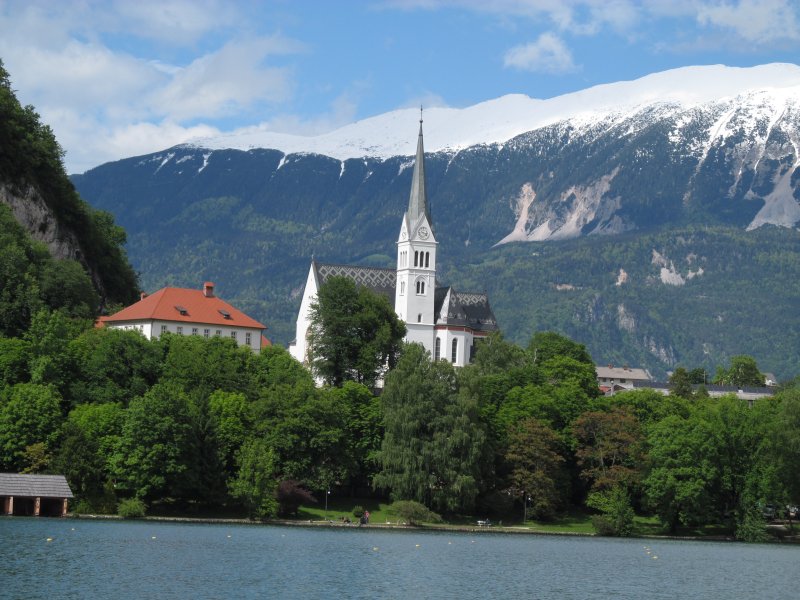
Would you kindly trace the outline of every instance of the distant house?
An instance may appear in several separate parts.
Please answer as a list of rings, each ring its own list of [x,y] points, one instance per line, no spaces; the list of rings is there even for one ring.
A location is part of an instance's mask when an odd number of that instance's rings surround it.
[[[109,317],[101,317],[98,322],[98,326],[140,331],[147,339],[155,339],[166,333],[202,336],[206,338],[215,337],[229,337],[241,346],[246,346],[257,352],[271,343],[263,335],[265,326],[216,296],[213,283],[205,282],[202,290],[166,287],[150,295],[142,294],[141,300]]]
[[[741,387],[725,385],[715,385],[710,384],[703,386],[710,397],[716,398],[732,394],[741,400],[747,401],[751,407],[755,401],[759,399],[771,397],[775,395],[777,391],[774,387]],[[666,382],[644,382],[638,381],[634,383],[633,389],[650,389],[666,395],[670,393],[670,384]],[[692,384],[693,391],[697,391],[703,384]]]
[[[598,385],[603,393],[613,393],[617,391],[633,389],[635,382],[647,382],[652,381],[652,376],[646,369],[636,368],[631,368],[627,366],[620,367],[608,366],[595,366]]]
[[[74,497],[64,475],[41,475],[6,473],[0,473],[0,504],[5,515],[33,516],[65,516],[68,508],[68,500]]]

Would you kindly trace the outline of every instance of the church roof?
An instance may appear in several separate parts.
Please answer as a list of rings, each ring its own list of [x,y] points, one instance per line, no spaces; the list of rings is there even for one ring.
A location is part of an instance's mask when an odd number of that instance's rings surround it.
[[[449,286],[437,286],[435,290],[434,303],[434,314],[438,315],[436,325],[468,327],[476,331],[488,332],[497,330],[498,327],[486,293],[458,292]],[[314,261],[313,266],[318,285],[325,284],[330,277],[341,276],[346,277],[354,282],[386,297],[394,306],[396,286],[396,270],[391,268],[383,268],[327,263],[321,263]]]
[[[476,331],[493,332],[498,329],[497,323],[489,302],[488,297],[485,293],[465,292],[458,292],[451,287],[441,287],[436,289],[434,313],[438,315],[436,325],[442,325],[467,327]]]
[[[420,119],[420,126],[417,149],[407,213],[408,222],[410,227],[415,227],[423,213],[427,218],[428,222],[432,224],[429,212],[426,190],[426,182],[424,164],[424,153],[423,140],[422,119]]]
[[[346,277],[355,283],[387,297],[394,306],[396,282],[396,269],[325,263],[319,263],[314,260],[313,265],[318,285],[322,286],[330,277],[341,276]]]

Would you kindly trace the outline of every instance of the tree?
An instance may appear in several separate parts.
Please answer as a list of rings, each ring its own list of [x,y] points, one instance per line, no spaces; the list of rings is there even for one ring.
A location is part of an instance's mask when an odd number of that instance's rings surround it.
[[[262,519],[275,516],[278,512],[276,469],[274,453],[265,440],[258,438],[251,438],[244,442],[237,454],[238,470],[235,478],[230,483],[230,492],[232,496],[242,502],[247,509],[249,517]]]
[[[746,355],[738,355],[732,357],[729,369],[718,367],[716,375],[714,379],[714,384],[727,385],[731,385],[740,387],[751,386],[761,387],[765,385],[765,378],[758,368],[755,359]]]
[[[4,390],[0,397],[0,469],[12,472],[21,471],[29,466],[25,449],[40,442],[48,452],[54,448],[62,418],[60,405],[61,398],[54,386],[28,383],[20,383]]]
[[[617,485],[605,490],[592,492],[587,499],[586,505],[602,513],[593,517],[592,522],[596,530],[600,535],[626,537],[632,535],[635,515],[631,503],[630,497],[625,487],[621,485]]]
[[[635,483],[638,478],[643,456],[642,446],[643,438],[637,418],[624,407],[615,407],[607,412],[598,411],[585,413],[576,420],[573,429],[577,443],[576,456],[582,469],[581,476],[592,483],[592,489],[598,491],[609,489],[620,485],[625,486]]]
[[[534,363],[538,364],[558,356],[570,358],[580,363],[591,366],[594,370],[594,361],[584,345],[576,342],[560,334],[551,331],[549,332],[537,332],[532,338],[528,346],[528,352],[534,355]]]
[[[197,485],[197,474],[194,469],[193,424],[192,405],[183,390],[174,383],[159,383],[142,396],[132,400],[127,410],[119,446],[114,459],[115,472],[119,486],[146,501],[169,498],[178,499],[192,498]]]
[[[316,503],[316,500],[311,493],[295,480],[284,480],[278,485],[277,496],[280,516],[298,516],[299,505]]]
[[[535,419],[529,418],[516,425],[509,437],[509,447],[505,457],[511,468],[510,479],[512,493],[522,496],[523,502],[530,502],[531,514],[539,518],[551,517],[560,503],[563,475],[561,471],[564,459],[559,452],[561,441],[553,430]]]
[[[472,507],[480,487],[481,462],[484,455],[485,437],[477,404],[469,397],[458,393],[453,366],[445,361],[431,361],[430,356],[420,344],[408,344],[405,348],[396,368],[388,374],[381,400],[384,420],[385,434],[380,453],[381,471],[375,477],[374,486],[391,490],[392,498],[399,500],[415,500],[439,512],[469,511]]]
[[[670,394],[676,396],[687,399],[691,399],[693,396],[692,383],[688,373],[684,367],[677,367],[669,379]]]
[[[365,287],[357,287],[353,281],[344,277],[331,277],[319,290],[310,310],[309,349],[313,371],[327,383],[334,386],[340,386],[349,379],[372,387],[387,369],[395,367],[405,329],[388,300]]]

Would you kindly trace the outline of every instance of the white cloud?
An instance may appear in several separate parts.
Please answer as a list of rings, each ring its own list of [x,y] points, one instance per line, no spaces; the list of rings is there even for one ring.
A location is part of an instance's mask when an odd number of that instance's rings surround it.
[[[552,33],[544,33],[534,42],[514,47],[507,51],[504,58],[504,66],[535,72],[552,73],[563,73],[574,72],[576,68],[571,53],[562,40]]]
[[[778,40],[800,40],[800,25],[798,21],[800,8],[795,0],[741,0],[737,2],[712,2],[701,5],[697,12],[697,21],[701,24],[730,30],[746,41],[758,44],[770,44]]]
[[[230,42],[217,51],[198,58],[185,68],[176,70],[168,84],[152,95],[152,106],[163,107],[163,113],[175,120],[224,116],[260,102],[283,102],[291,96],[292,84],[289,69],[266,66],[265,61],[272,55],[300,51],[304,48],[298,43],[279,36],[273,36],[241,42]]]

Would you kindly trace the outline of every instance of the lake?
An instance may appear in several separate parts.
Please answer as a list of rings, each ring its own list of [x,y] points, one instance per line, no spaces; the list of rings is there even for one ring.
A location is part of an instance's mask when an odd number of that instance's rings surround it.
[[[372,528],[324,528],[0,517],[0,599],[70,598],[161,599],[208,598],[506,598],[573,599],[601,598],[696,599],[727,598],[796,599],[800,591],[800,546],[552,536],[383,530]]]

